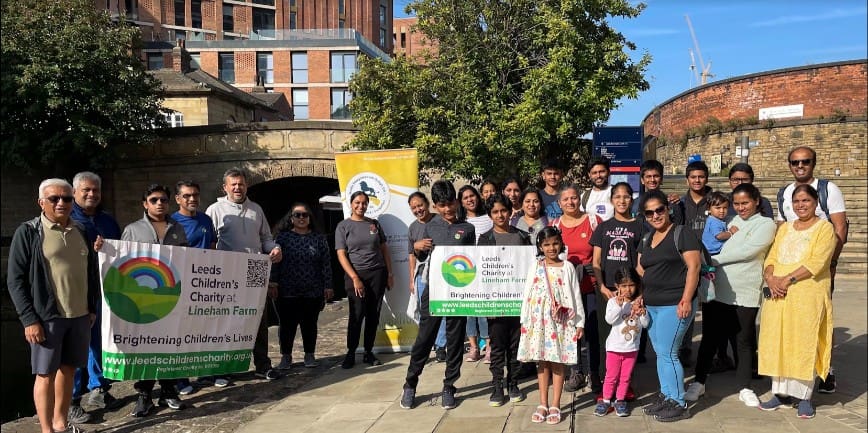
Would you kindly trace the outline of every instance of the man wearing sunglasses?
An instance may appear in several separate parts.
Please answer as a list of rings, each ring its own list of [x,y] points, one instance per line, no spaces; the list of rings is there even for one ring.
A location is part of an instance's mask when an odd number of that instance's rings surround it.
[[[125,227],[120,240],[175,246],[189,246],[185,232],[182,226],[169,216],[169,187],[157,184],[151,184],[143,194],[142,201],[145,210],[143,218]],[[146,417],[153,407],[151,393],[155,384],[155,380],[140,380],[134,384],[134,389],[138,392],[137,401],[131,414],[136,417]],[[158,404],[176,410],[180,410],[184,408],[176,389],[177,379],[159,379],[161,390]]]
[[[89,347],[87,368],[76,370],[74,383],[72,404],[69,411],[69,421],[73,423],[84,423],[90,421],[91,415],[83,410],[81,406],[82,395],[87,392],[84,402],[86,406],[107,410],[111,410],[122,406],[123,402],[115,398],[109,391],[111,385],[110,381],[104,378],[101,363],[101,309],[97,298],[96,320],[91,329],[91,338]],[[106,239],[120,239],[121,231],[115,219],[101,209],[101,178],[97,174],[86,171],[75,175],[72,181],[74,200],[70,218],[84,226],[88,242],[93,245],[99,237]]]
[[[778,224],[797,218],[792,205],[792,197],[794,189],[798,186],[804,184],[809,184],[815,188],[819,195],[819,205],[816,209],[816,215],[831,222],[834,228],[838,241],[832,256],[830,271],[832,279],[831,289],[834,293],[834,280],[838,260],[844,245],[847,241],[849,225],[846,214],[845,201],[840,189],[832,182],[814,177],[814,170],[817,161],[816,153],[812,148],[805,146],[799,146],[792,149],[788,155],[788,162],[789,168],[794,178],[794,182],[780,189],[778,193],[778,214],[776,220]],[[834,371],[831,367],[826,380],[820,380],[818,392],[823,393],[834,393],[836,388],[836,382]]]
[[[73,199],[73,188],[65,179],[45,179],[39,186],[37,202],[41,209],[41,215],[20,225],[15,231],[9,251],[7,284],[10,295],[24,329],[24,337],[30,345],[32,372],[35,376],[33,396],[37,414],[42,431],[67,432],[81,431],[68,420],[75,370],[86,366],[91,335],[90,328],[94,323],[100,287],[96,256],[93,243],[87,241],[85,228],[70,218]]]

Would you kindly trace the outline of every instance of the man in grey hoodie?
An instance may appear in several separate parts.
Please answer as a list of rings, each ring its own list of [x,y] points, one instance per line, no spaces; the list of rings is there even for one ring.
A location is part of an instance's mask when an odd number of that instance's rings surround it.
[[[242,252],[258,254],[267,253],[273,263],[278,263],[282,258],[281,248],[273,239],[270,227],[261,207],[247,197],[247,174],[239,168],[231,168],[223,174],[223,186],[226,196],[218,198],[217,202],[208,207],[205,213],[213,220],[217,237],[217,250]],[[268,380],[279,379],[279,374],[272,367],[271,361],[268,357],[268,341],[267,318],[268,308],[263,308],[263,313],[253,350],[253,358],[256,376]],[[226,382],[225,378],[218,378],[214,383],[219,386],[225,386]],[[268,296],[276,296],[276,292]]]

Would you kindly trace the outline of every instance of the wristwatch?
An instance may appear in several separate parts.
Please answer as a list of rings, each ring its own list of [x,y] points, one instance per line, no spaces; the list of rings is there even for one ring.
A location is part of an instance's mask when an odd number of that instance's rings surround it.
[[[789,279],[790,284],[795,284],[798,280],[793,276],[792,275]]]

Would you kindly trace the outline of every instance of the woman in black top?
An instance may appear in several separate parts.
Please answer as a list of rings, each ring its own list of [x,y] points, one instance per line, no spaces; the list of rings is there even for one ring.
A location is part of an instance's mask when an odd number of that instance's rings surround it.
[[[283,370],[290,370],[292,362],[292,350],[297,328],[300,326],[304,348],[304,367],[311,368],[318,366],[314,355],[316,346],[318,317],[326,302],[335,295],[331,287],[332,278],[329,247],[324,235],[314,230],[313,215],[308,205],[303,203],[293,203],[289,213],[282,219],[277,228],[278,233],[275,239],[284,253],[284,260],[272,266],[270,289],[277,289],[277,303],[280,320],[279,329],[279,339],[282,359],[277,368]]]
[[[335,233],[335,246],[340,264],[345,273],[345,281],[349,302],[349,315],[347,335],[347,352],[341,367],[347,370],[355,365],[355,352],[359,343],[362,322],[365,321],[364,336],[364,352],[363,361],[373,366],[383,364],[374,355],[372,351],[379,321],[380,310],[385,291],[392,287],[393,277],[386,238],[377,220],[365,217],[369,201],[367,194],[361,191],[356,191],[350,196],[351,216],[338,224]]]

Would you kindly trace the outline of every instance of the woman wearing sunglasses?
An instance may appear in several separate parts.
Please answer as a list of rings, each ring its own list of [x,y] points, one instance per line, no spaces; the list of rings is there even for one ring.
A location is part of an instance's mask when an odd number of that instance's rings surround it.
[[[675,421],[689,417],[684,395],[684,371],[678,355],[678,350],[697,308],[696,290],[699,282],[701,260],[700,255],[701,243],[693,231],[675,225],[670,218],[668,198],[661,192],[655,189],[646,195],[642,208],[646,223],[651,227],[651,232],[643,236],[639,249],[637,270],[643,278],[643,301],[651,320],[648,334],[657,355],[657,372],[661,390],[658,400],[644,408],[645,414],[654,416],[658,421],[667,422]]]
[[[292,363],[292,350],[297,328],[300,327],[304,349],[304,367],[313,368],[318,366],[315,356],[318,317],[326,302],[332,298],[334,294],[331,286],[332,276],[329,247],[325,236],[316,230],[311,210],[306,203],[294,203],[289,212],[277,226],[278,233],[275,239],[284,253],[283,261],[273,265],[269,287],[269,294],[276,299],[279,318],[279,339],[282,358],[277,370],[290,370]]]

